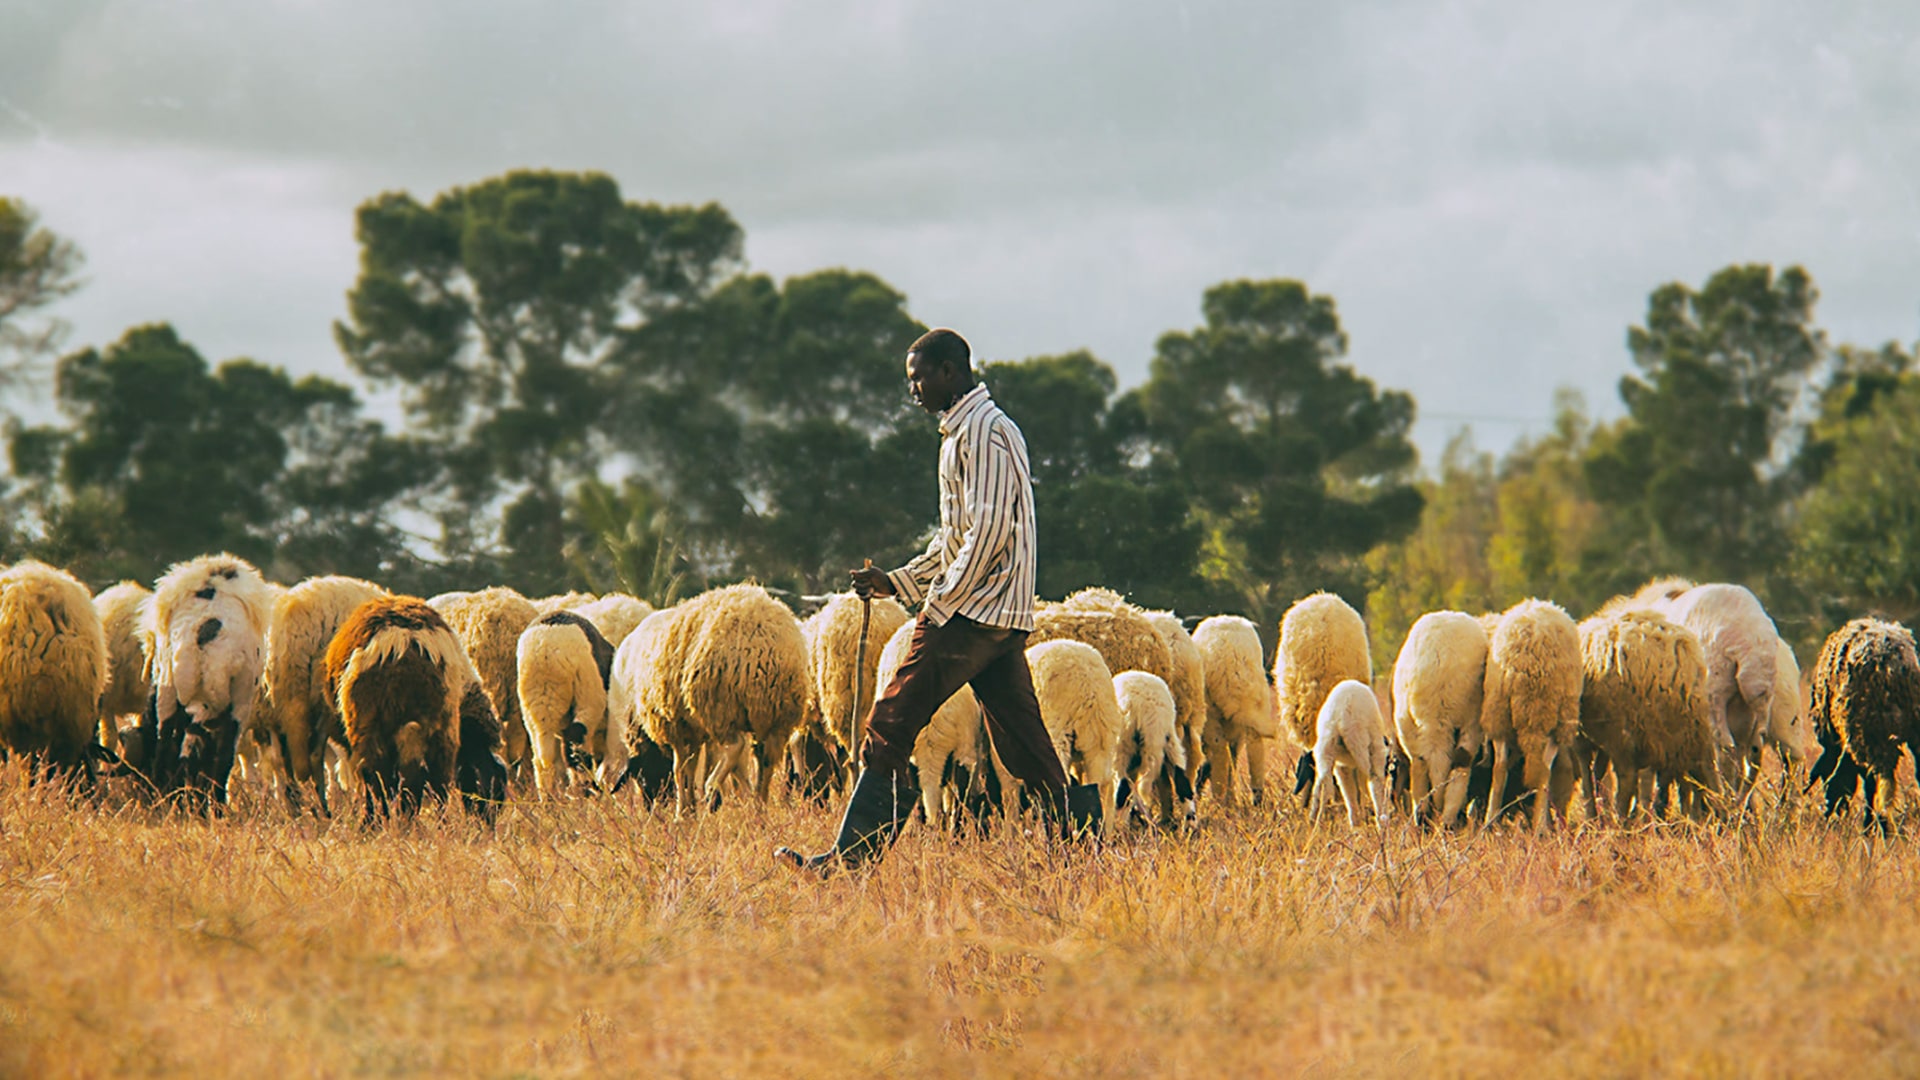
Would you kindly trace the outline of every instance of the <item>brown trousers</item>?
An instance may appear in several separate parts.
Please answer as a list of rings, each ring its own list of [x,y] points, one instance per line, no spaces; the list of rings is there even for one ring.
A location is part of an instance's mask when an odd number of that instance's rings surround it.
[[[1037,794],[1057,797],[1066,790],[1066,776],[1042,719],[1025,653],[1028,632],[986,626],[956,614],[937,627],[923,615],[917,618],[907,653],[890,684],[876,697],[863,750],[863,765],[896,774],[906,771],[916,738],[939,708],[963,686],[971,686],[983,709],[992,745],[1009,772]]]

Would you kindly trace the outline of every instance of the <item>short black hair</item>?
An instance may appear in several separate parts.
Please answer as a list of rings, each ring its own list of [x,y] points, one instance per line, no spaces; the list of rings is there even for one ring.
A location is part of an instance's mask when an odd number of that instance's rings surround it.
[[[909,353],[919,353],[929,362],[937,364],[950,364],[963,373],[971,373],[971,354],[969,345],[963,337],[955,331],[947,328],[935,328],[920,336],[909,349]]]

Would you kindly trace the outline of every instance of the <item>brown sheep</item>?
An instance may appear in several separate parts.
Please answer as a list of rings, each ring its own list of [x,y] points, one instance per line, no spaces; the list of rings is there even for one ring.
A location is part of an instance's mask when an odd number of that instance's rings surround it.
[[[461,706],[476,678],[457,636],[435,609],[413,597],[392,596],[374,599],[356,607],[330,643],[325,656],[326,685],[337,704],[347,745],[349,770],[364,786],[368,814],[385,813],[396,803],[403,812],[410,812],[429,796],[443,801],[452,786],[461,733]]]
[[[1920,662],[1912,633],[1899,624],[1868,618],[1852,620],[1827,638],[1816,662],[1809,708],[1824,750],[1811,778],[1825,781],[1828,813],[1833,814],[1864,780],[1864,823],[1871,827],[1878,819],[1876,804],[1882,780],[1891,788],[1903,747],[1920,755]]]

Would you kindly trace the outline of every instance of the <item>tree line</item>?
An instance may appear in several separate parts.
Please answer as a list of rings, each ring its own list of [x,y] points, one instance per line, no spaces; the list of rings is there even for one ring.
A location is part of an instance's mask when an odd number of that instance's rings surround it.
[[[604,174],[517,171],[421,200],[402,192],[372,198],[356,212],[360,267],[332,333],[359,387],[245,358],[211,363],[167,324],[132,327],[114,342],[64,352],[48,307],[80,286],[83,257],[19,200],[0,199],[0,394],[9,399],[9,474],[0,497],[0,557],[55,561],[93,583],[152,578],[171,561],[222,548],[252,559],[276,580],[343,572],[423,594],[500,582],[530,593],[622,589],[661,604],[709,584],[746,578],[804,593],[834,587],[861,558],[896,563],[923,543],[936,516],[935,427],[906,400],[901,353],[923,329],[900,292],[870,273],[834,268],[777,281],[745,268],[742,230],[724,208],[633,202]],[[1335,301],[1294,280],[1228,281],[1205,291],[1199,325],[1160,336],[1144,383],[1122,391],[1111,367],[1086,351],[985,365],[984,381],[1028,436],[1042,540],[1039,591],[1053,597],[1096,583],[1180,612],[1239,611],[1270,628],[1292,599],[1325,587],[1365,607],[1384,648],[1422,610],[1495,608],[1537,594],[1581,610],[1657,572],[1746,582],[1806,633],[1862,606],[1901,616],[1920,610],[1920,561],[1904,554],[1920,508],[1920,453],[1903,453],[1920,431],[1909,349],[1831,346],[1813,319],[1817,290],[1802,269],[1727,267],[1700,287],[1661,285],[1626,341],[1635,371],[1620,383],[1625,416],[1602,425],[1564,395],[1553,432],[1494,458],[1460,435],[1425,476],[1409,439],[1416,403],[1353,370]],[[28,424],[18,403],[35,380],[50,383],[57,420]],[[367,415],[363,391],[396,395],[405,417],[398,431]]]

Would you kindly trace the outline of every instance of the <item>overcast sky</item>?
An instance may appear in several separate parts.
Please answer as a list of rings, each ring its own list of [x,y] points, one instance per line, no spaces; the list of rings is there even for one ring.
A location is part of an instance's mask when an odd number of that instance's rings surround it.
[[[1653,287],[1745,260],[1807,266],[1821,290],[1820,320],[1837,341],[1920,339],[1920,5],[1896,2],[1411,3],[947,3],[744,0],[550,3],[456,0],[0,0],[0,192],[23,196],[87,251],[89,286],[63,307],[78,344],[105,343],[136,322],[170,319],[214,361],[236,355],[344,376],[329,330],[356,270],[352,209],[379,190],[408,189],[424,200],[446,187],[526,166],[607,170],[635,200],[723,203],[744,226],[752,267],[781,276],[837,265],[873,271],[905,292],[918,319],[958,327],[990,359],[1091,348],[1130,384],[1142,379],[1157,335],[1197,324],[1202,290],[1232,277],[1297,277],[1337,300],[1359,371],[1417,396],[1426,454],[1468,420],[1484,448],[1545,428],[1554,386],[1576,385],[1603,416],[1618,412],[1613,386],[1628,366],[1623,340]]]

